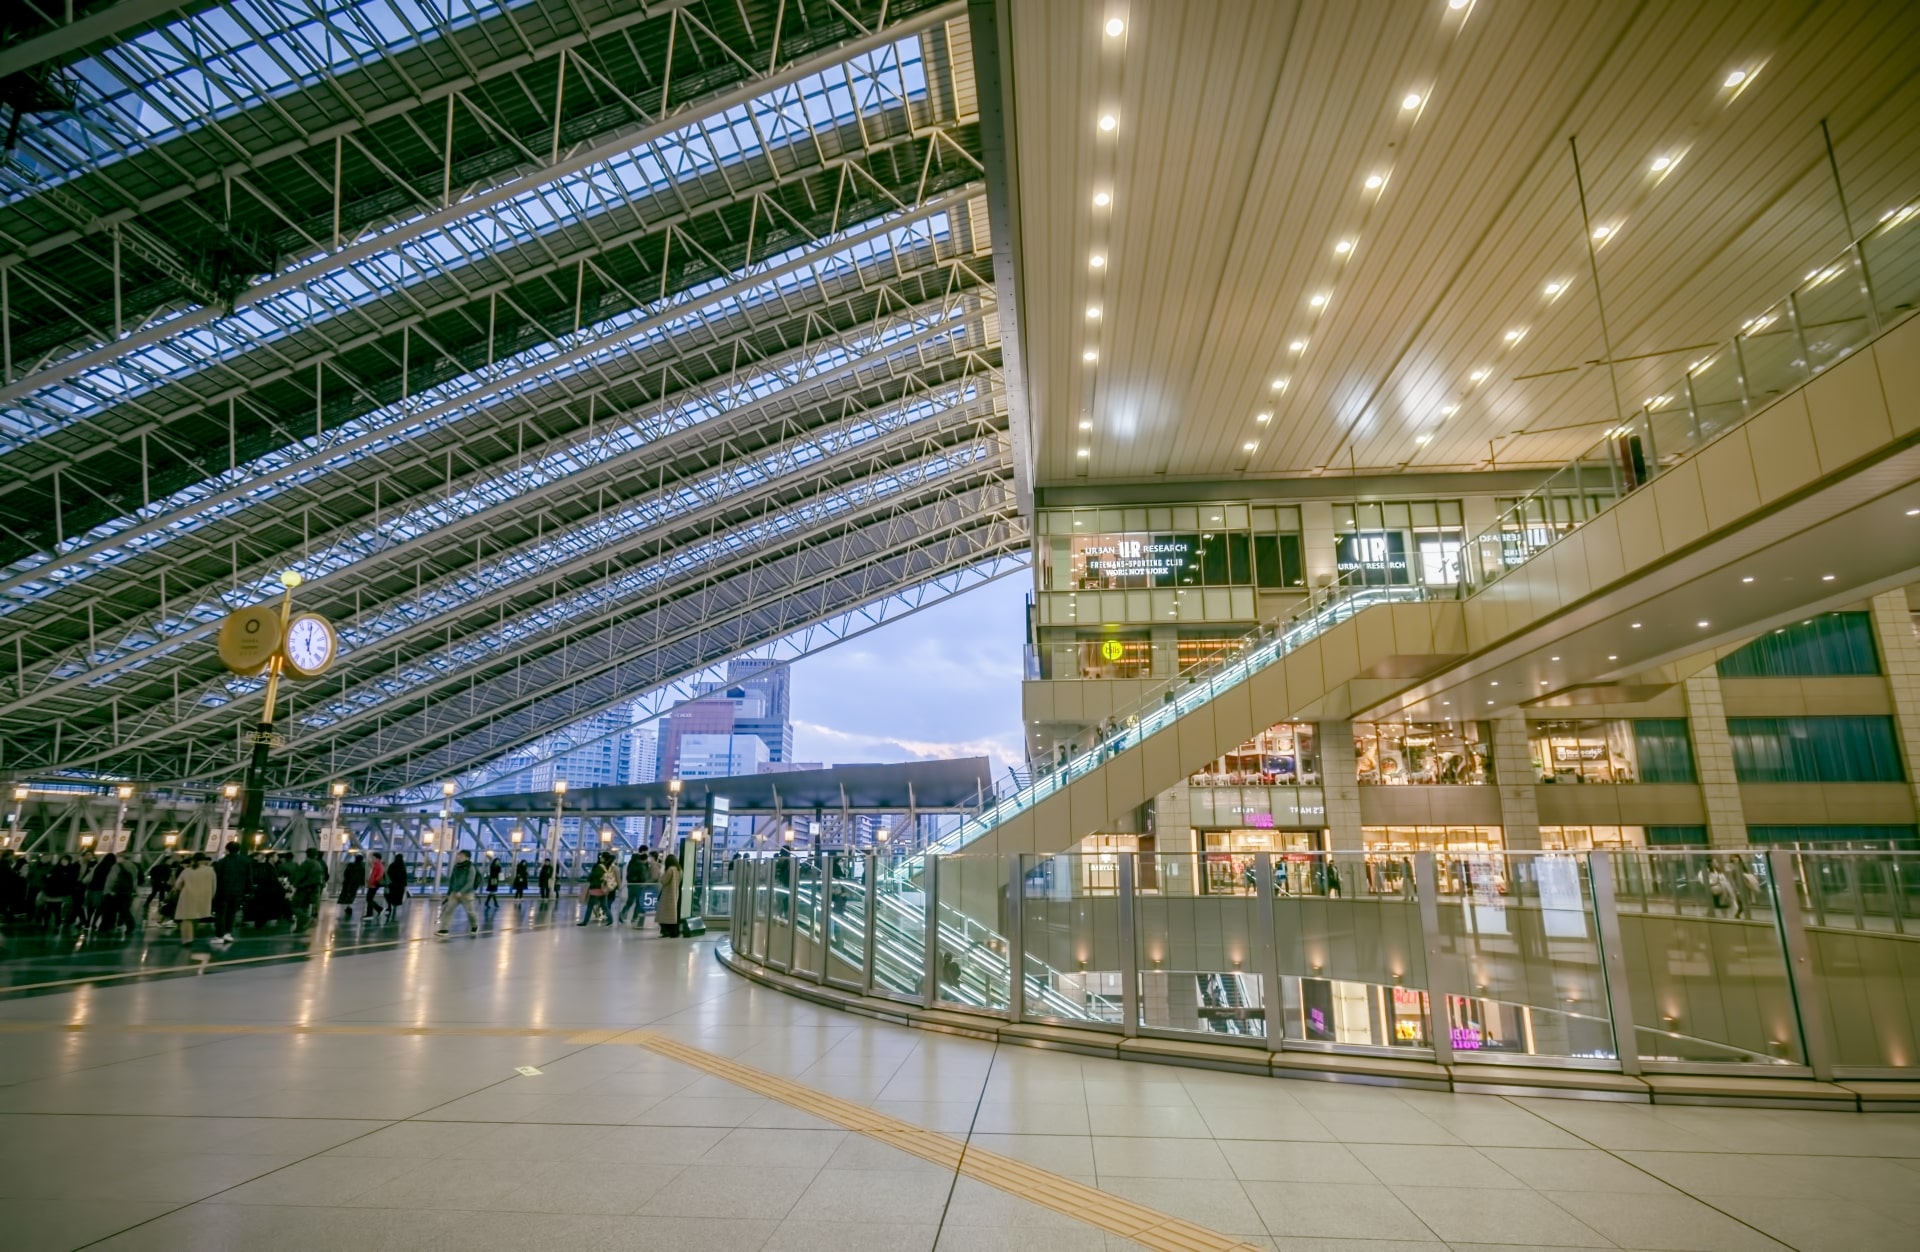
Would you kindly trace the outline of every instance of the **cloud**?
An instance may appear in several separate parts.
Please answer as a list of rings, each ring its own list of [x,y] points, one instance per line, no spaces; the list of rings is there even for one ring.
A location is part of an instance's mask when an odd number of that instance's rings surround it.
[[[952,759],[970,757],[988,757],[993,761],[996,771],[1021,764],[1023,753],[1017,741],[1001,736],[952,741],[940,741],[855,732],[797,719],[794,724],[796,745],[795,756],[798,760],[822,760],[826,763],[847,763],[851,760]]]

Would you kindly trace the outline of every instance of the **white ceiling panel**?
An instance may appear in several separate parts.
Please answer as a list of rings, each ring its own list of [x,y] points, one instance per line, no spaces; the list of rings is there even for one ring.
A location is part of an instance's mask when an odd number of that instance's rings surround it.
[[[1920,5],[1878,0],[1809,5],[1785,0],[1708,0],[1684,5],[1424,0],[1012,0],[1011,47],[1029,397],[1040,485],[1554,466],[1586,449],[1615,418],[1614,386],[1628,411],[1679,381],[1694,347],[1725,339],[1848,241],[1819,126],[1829,120],[1856,233],[1920,191]],[[1577,138],[1591,222],[1612,228],[1596,255],[1615,363],[1609,372],[1569,139]]]

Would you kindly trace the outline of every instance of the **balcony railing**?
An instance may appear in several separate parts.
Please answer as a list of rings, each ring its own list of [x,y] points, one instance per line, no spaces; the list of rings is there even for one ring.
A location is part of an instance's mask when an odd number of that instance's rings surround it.
[[[1476,1064],[1537,1065],[1631,1073],[1697,1070],[1827,1078],[1910,1076],[1920,1059],[1920,981],[1897,972],[1920,967],[1920,852],[1748,848],[1587,852],[1260,853],[1229,858],[1207,853],[1081,853],[1008,856],[812,853],[738,863],[729,937],[739,959],[851,993],[981,1016],[984,1023],[1031,1022],[1261,1048]]]

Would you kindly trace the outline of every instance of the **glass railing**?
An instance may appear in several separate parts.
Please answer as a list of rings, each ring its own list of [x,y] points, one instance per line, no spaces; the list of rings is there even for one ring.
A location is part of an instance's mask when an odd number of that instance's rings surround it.
[[[1920,852],[1750,849],[1581,852],[1085,853],[897,858],[845,853],[742,862],[736,874],[731,946],[742,960],[851,992],[989,1018],[1286,1050],[1422,1059],[1463,1066],[1495,1062],[1637,1072],[1667,1068],[1840,1076],[1911,1072],[1920,1059],[1920,955]]]
[[[1920,304],[1920,204],[1891,211],[1871,231],[1825,264],[1816,265],[1787,296],[1747,322],[1731,340],[1693,359],[1683,374],[1610,429],[1591,448],[1554,473],[1467,544],[1462,561],[1462,587],[1469,593],[1483,588],[1555,544],[1617,500],[1634,491],[1780,397],[1843,360],[1909,314]]]

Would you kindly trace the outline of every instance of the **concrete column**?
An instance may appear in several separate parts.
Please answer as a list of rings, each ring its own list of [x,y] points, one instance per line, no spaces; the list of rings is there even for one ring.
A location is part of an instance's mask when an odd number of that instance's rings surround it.
[[[1895,590],[1874,597],[1871,603],[1872,620],[1885,674],[1903,756],[1903,761],[1916,809],[1920,812],[1920,637],[1916,637],[1915,619],[1905,590]]]
[[[1178,626],[1154,625],[1151,629],[1151,676],[1156,679],[1176,677],[1178,673]]]
[[[1329,846],[1331,850],[1356,851],[1364,848],[1357,780],[1357,765],[1351,720],[1329,720],[1318,723],[1320,771],[1324,793]]]
[[[1303,561],[1310,590],[1337,580],[1335,538],[1330,501],[1301,501]]]
[[[1535,791],[1538,775],[1533,763],[1524,714],[1515,709],[1494,718],[1491,723],[1493,771],[1501,806],[1505,845],[1509,849],[1528,850],[1541,848],[1537,800]]]
[[[1188,784],[1181,783],[1158,794],[1153,801],[1154,816],[1155,851],[1160,854],[1174,854],[1194,851],[1194,837],[1192,833]]]
[[[1735,771],[1717,671],[1710,667],[1684,680],[1683,691],[1696,771],[1703,796],[1710,847],[1733,847],[1747,844],[1746,822]]]

